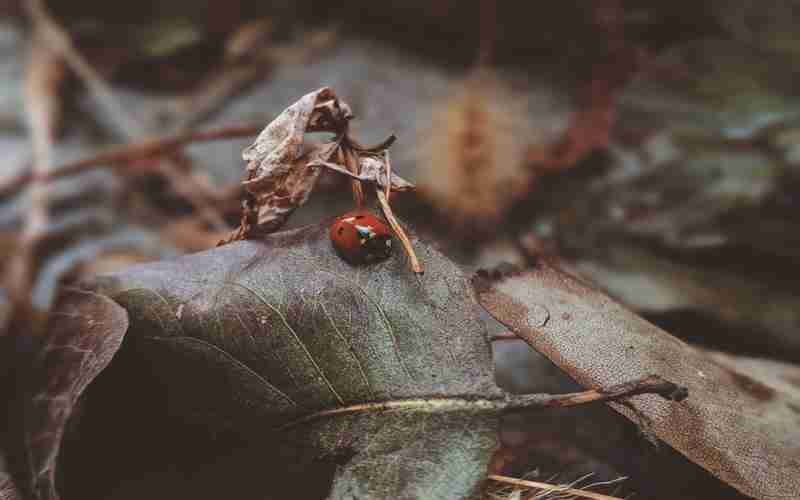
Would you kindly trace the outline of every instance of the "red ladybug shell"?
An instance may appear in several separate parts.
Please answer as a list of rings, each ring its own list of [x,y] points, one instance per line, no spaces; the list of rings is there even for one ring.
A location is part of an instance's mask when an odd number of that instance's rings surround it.
[[[376,216],[368,212],[358,211],[345,214],[336,219],[330,230],[330,236],[334,247],[341,257],[353,264],[371,263],[388,258],[392,249],[392,240],[390,228]]]

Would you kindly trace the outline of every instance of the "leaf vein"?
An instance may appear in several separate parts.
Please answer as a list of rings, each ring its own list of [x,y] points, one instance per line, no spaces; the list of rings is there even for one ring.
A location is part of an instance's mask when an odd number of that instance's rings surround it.
[[[363,364],[351,344],[340,331],[334,320],[328,312],[324,304],[321,300],[319,304],[325,316],[332,326],[337,335],[347,346],[350,353],[357,365],[360,373],[366,385],[370,395],[370,399],[374,399],[375,396],[371,385],[365,371]]]
[[[243,284],[232,282],[224,282],[228,285],[238,286],[250,292],[261,302],[267,307],[276,313],[302,350],[326,385],[331,392],[340,404],[345,405],[344,401],[335,389],[302,340],[297,333],[291,326],[283,313],[277,308],[271,304],[263,297],[255,291]]]
[[[291,406],[299,406],[292,398],[240,360],[224,349],[200,338],[182,335],[180,336],[156,337],[158,336],[145,337],[145,339],[167,342],[168,341],[188,341],[195,342],[209,348],[222,355],[227,359],[243,369],[272,391],[285,399]]]
[[[392,345],[397,359],[407,377],[413,380],[410,372],[400,353],[399,346],[396,334],[385,312],[380,306],[366,291],[360,284],[336,273],[323,269],[319,269],[321,271],[343,280],[351,284],[361,292],[367,299],[371,303],[375,306],[392,340]]]

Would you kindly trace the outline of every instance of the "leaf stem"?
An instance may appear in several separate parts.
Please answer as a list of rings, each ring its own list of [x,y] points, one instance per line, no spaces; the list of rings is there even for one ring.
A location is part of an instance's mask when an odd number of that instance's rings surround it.
[[[508,395],[504,398],[494,399],[451,397],[438,397],[394,400],[377,402],[369,402],[323,410],[306,415],[280,426],[276,430],[281,431],[298,426],[331,417],[364,413],[377,413],[402,410],[434,412],[449,411],[460,411],[480,413],[489,412],[503,412],[576,406],[590,403],[615,401],[642,394],[655,394],[671,401],[683,401],[688,395],[687,389],[654,374],[646,377],[624,383],[605,389],[594,389],[580,392],[557,395],[545,394],[517,395]]]
[[[357,176],[360,174],[360,168],[358,155],[344,140],[340,153],[343,157],[343,163],[349,172]],[[357,207],[360,208],[364,205],[364,200],[365,198],[362,186],[360,180],[355,179],[351,179],[351,186],[354,199]]]
[[[682,401],[688,397],[688,389],[666,380],[656,374],[620,384],[604,389],[593,389],[585,391],[558,395],[542,394],[520,395],[511,396],[505,410],[510,411],[522,410],[534,408],[553,408],[568,407],[597,402],[609,402],[644,394],[655,394],[671,401]]]
[[[386,193],[376,186],[376,194],[381,205],[384,215],[397,236],[400,240],[405,250],[409,257],[412,271],[418,276],[423,274],[424,270],[419,261],[414,251],[409,238],[395,217],[389,204]]]

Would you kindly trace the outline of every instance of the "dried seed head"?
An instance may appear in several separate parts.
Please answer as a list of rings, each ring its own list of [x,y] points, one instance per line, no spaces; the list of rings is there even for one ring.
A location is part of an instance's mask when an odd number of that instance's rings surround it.
[[[484,71],[474,74],[458,84],[450,99],[441,107],[433,111],[432,132],[420,141],[422,145],[420,163],[422,167],[418,175],[420,192],[446,216],[457,231],[465,233],[489,229],[500,219],[515,200],[527,192],[532,175],[524,166],[525,155],[535,134],[529,118],[527,99],[514,92],[507,84]]]

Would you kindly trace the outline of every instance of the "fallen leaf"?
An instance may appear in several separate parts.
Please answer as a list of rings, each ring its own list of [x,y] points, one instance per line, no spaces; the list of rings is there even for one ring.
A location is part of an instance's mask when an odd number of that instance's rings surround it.
[[[274,230],[280,227],[295,209],[306,202],[322,170],[308,167],[308,163],[317,160],[327,161],[338,145],[336,140],[311,147],[304,147],[305,132],[323,132],[340,133],[344,131],[348,121],[352,118],[352,113],[345,103],[340,102],[332,90],[325,87],[306,95],[288,108],[267,126],[259,135],[253,144],[243,151],[242,156],[247,163],[248,178],[243,183],[246,190],[253,196],[258,212],[257,224],[261,229]]]
[[[110,324],[95,316],[111,301],[95,293],[107,294],[127,310],[131,320],[123,351],[138,361],[138,370],[152,373],[168,387],[170,411],[222,433],[233,432],[253,439],[278,432],[285,440],[314,450],[314,457],[352,457],[338,469],[329,498],[469,498],[479,492],[496,440],[496,414],[471,401],[501,401],[505,396],[495,384],[485,328],[468,282],[452,262],[428,247],[415,242],[427,267],[424,285],[408,272],[401,253],[370,268],[353,268],[337,256],[328,238],[326,224],[273,235],[258,241],[241,241],[172,261],[145,265],[97,279],[93,292],[79,292],[61,303],[59,329],[45,358],[45,367],[54,379],[32,409],[36,417],[30,432],[39,493],[54,499],[53,481],[60,431],[80,390],[72,377],[88,363],[99,369],[102,365],[88,343],[104,339],[103,349],[119,345],[125,328],[121,320]],[[67,349],[60,340],[65,329],[72,329],[73,348]],[[67,391],[70,398],[52,399],[53,391]],[[93,369],[79,378],[86,384],[96,375]],[[112,317],[125,312],[112,303]],[[398,409],[383,405],[400,401]],[[95,320],[93,330],[81,329]]]
[[[524,272],[503,271],[479,274],[474,282],[481,303],[490,313],[585,387],[605,386],[649,373],[657,374],[687,387],[692,395],[683,405],[667,405],[649,396],[633,397],[627,405],[611,404],[613,408],[637,423],[642,423],[657,436],[693,461],[747,495],[767,499],[795,499],[800,488],[800,448],[797,430],[799,401],[796,395],[780,394],[772,386],[716,362],[696,349],[672,337],[606,296],[545,262],[540,262],[536,269]]]
[[[781,289],[778,283],[792,281],[782,273],[774,273],[775,282],[747,275],[740,266],[726,270],[663,257],[644,245],[630,244],[616,244],[608,241],[603,247],[597,258],[581,260],[573,264],[580,274],[639,313],[654,318],[665,318],[671,315],[689,317],[694,314],[699,318],[695,329],[687,325],[679,327],[675,330],[689,335],[691,340],[726,349],[754,353],[795,362],[800,360],[800,338],[796,334],[800,321],[800,298],[794,290]]]
[[[31,372],[30,387],[34,388],[26,414],[25,443],[31,469],[31,483],[34,490],[41,498],[56,498],[56,468],[61,444],[68,419],[72,414],[79,398],[88,385],[108,364],[118,349],[128,325],[128,316],[124,309],[105,296],[88,292],[69,289],[59,299],[57,310],[52,313],[47,337],[39,353],[38,369]]]

